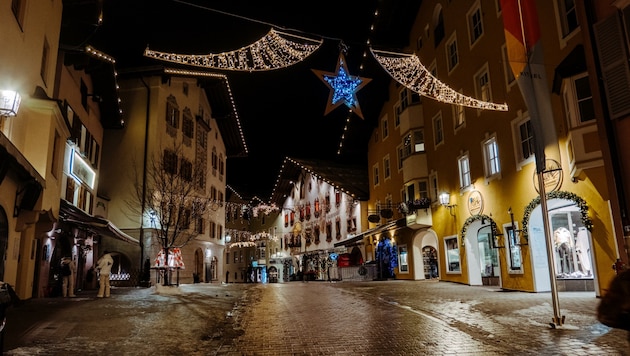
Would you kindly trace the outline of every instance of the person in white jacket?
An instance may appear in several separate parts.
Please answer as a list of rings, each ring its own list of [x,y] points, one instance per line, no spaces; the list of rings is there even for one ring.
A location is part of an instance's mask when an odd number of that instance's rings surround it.
[[[62,288],[62,297],[75,297],[75,287],[76,265],[71,257],[63,257],[61,261]]]
[[[96,269],[99,274],[99,291],[97,295],[98,298],[106,297],[106,298],[110,297],[110,292],[111,288],[110,283],[110,275],[112,267],[114,262],[112,257],[110,253],[106,250],[104,254],[97,262]]]

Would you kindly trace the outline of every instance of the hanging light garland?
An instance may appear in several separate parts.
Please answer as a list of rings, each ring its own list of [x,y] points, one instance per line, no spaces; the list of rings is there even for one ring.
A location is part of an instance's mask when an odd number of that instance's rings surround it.
[[[389,74],[393,78],[401,84],[413,91],[441,102],[485,110],[508,111],[508,104],[498,104],[484,101],[472,98],[459,93],[437,79],[429,72],[416,55],[405,54],[381,51],[378,51],[371,48],[371,52],[378,62]]]
[[[168,53],[151,50],[147,47],[143,56],[165,61],[200,67],[234,71],[244,71],[248,72],[273,70],[288,67],[302,61],[318,49],[324,40],[315,40],[278,31],[272,28],[267,34],[257,41],[247,46],[236,50],[214,54],[201,55]],[[299,43],[288,38],[301,40],[307,43]]]

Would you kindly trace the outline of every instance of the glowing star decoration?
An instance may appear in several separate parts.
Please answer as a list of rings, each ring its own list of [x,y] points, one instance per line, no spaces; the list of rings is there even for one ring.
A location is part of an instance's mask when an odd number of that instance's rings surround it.
[[[354,112],[362,119],[364,118],[360,108],[358,100],[356,95],[358,91],[371,81],[371,78],[366,78],[349,75],[344,55],[340,54],[335,73],[326,72],[313,69],[311,70],[330,88],[330,93],[324,115],[326,115],[344,103],[348,108]]]

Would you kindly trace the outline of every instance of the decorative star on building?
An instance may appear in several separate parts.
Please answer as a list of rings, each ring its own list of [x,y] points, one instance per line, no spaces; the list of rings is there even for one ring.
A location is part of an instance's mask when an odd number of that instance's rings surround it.
[[[367,84],[371,81],[371,78],[367,78],[349,75],[344,55],[340,54],[337,64],[336,72],[332,73],[313,69],[311,70],[330,88],[330,93],[324,115],[326,115],[342,104],[345,104],[348,108],[354,112],[362,119],[364,118],[360,108],[356,93]]]

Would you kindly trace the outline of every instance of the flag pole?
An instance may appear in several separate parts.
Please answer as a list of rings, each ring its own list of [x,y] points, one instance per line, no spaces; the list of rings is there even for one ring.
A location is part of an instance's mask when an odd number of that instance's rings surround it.
[[[554,329],[563,325],[565,317],[560,315],[560,310],[557,286],[555,266],[553,256],[554,252],[549,225],[548,208],[544,180],[544,169],[539,169],[537,174],[538,176],[538,182],[539,186],[541,210],[544,228],[544,232],[547,251],[547,257],[549,268],[549,275],[551,287],[552,301],[554,315],[550,326]]]
[[[538,123],[534,128],[535,153],[536,165],[538,180],[541,211],[544,228],[544,233],[547,253],[547,257],[552,299],[553,311],[553,316],[552,321],[549,325],[554,329],[562,326],[565,318],[561,316],[559,302],[557,287],[556,274],[554,260],[554,251],[550,228],[546,193],[544,180],[544,176],[546,169],[546,161],[545,150],[546,142],[541,123],[540,112],[536,95],[532,95],[530,99],[534,105],[534,108],[530,108],[530,116],[538,116],[531,123]],[[528,43],[526,34],[529,29],[525,29],[525,24],[523,17],[522,0],[517,0],[518,4],[518,14],[521,28],[522,42],[526,51],[527,62],[525,71],[529,73],[528,77],[531,84],[530,88],[535,88],[534,79],[531,63],[531,51],[533,43]]]

